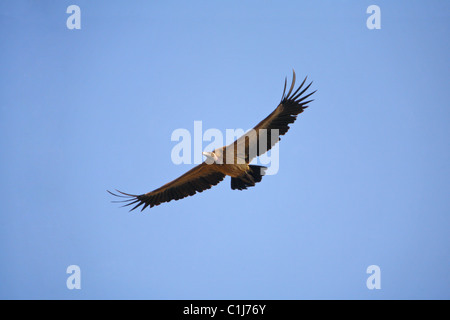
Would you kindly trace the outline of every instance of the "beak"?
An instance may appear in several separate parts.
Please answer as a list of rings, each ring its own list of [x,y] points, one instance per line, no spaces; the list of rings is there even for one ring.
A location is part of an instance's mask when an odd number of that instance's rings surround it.
[[[216,160],[217,162],[217,156],[211,152],[203,152],[201,153],[207,157],[205,158],[207,158],[205,162],[208,164],[213,164]]]

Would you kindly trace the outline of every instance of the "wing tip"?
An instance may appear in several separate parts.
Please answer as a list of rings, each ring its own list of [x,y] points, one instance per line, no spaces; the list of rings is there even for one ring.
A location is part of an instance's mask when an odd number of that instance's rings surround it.
[[[140,206],[145,203],[145,205],[141,211],[146,208],[149,204],[148,204],[140,198],[143,195],[136,195],[123,192],[119,190],[115,189],[117,193],[106,190],[108,193],[116,197],[122,198],[122,200],[111,201],[114,203],[123,202],[121,203],[126,202],[120,207],[124,207],[136,204],[134,207],[129,210],[129,212],[133,211],[134,210]]]

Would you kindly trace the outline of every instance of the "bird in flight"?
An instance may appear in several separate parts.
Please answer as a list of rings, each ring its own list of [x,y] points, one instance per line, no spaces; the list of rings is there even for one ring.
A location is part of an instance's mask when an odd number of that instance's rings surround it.
[[[312,82],[302,89],[306,81],[306,77],[298,88],[293,93],[296,77],[293,69],[293,79],[290,87],[286,95],[287,78],[285,81],[283,93],[280,103],[273,112],[248,132],[229,145],[216,149],[211,152],[202,152],[206,157],[205,161],[176,179],[150,192],[139,195],[130,194],[116,190],[117,194],[107,190],[111,194],[122,199],[115,202],[125,202],[124,206],[133,206],[130,211],[142,206],[141,211],[148,207],[154,207],[162,203],[187,197],[211,188],[223,180],[227,175],[231,177],[231,190],[243,190],[253,186],[262,180],[266,167],[250,164],[255,157],[263,154],[269,150],[280,140],[279,136],[284,135],[289,129],[289,125],[295,121],[298,115],[304,111],[313,100],[307,100],[315,91],[305,95]]]

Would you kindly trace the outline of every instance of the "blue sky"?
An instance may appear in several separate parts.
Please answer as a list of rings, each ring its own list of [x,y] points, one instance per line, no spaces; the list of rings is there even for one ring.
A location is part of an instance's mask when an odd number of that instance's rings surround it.
[[[450,299],[450,235],[450,164],[449,58],[450,2],[444,1],[320,1],[57,1],[4,1],[0,3],[0,167],[2,208],[0,218],[0,298],[37,299]],[[194,121],[201,120],[205,129],[250,128],[270,113],[278,104],[286,75],[290,79],[293,67],[300,79],[307,75],[314,82],[315,100],[280,141],[280,171],[247,191],[231,191],[229,178],[214,188],[195,196],[136,213],[118,207],[106,190],[116,189],[138,194],[150,191],[186,172],[192,165],[173,165],[170,156],[175,143],[169,139],[176,128],[193,129]],[[69,30],[66,26],[67,6],[74,4],[81,8],[81,30]],[[68,265],[78,265],[81,270],[81,290],[68,290],[66,284]],[[381,290],[368,290],[366,267],[377,264],[381,271]],[[367,6],[374,4],[381,8],[381,30],[367,29]]]

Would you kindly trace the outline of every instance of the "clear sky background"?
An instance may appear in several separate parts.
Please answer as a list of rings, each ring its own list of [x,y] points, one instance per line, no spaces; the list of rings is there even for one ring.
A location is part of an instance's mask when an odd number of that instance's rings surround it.
[[[450,299],[450,89],[450,1],[83,1],[0,1],[0,203],[0,298],[77,299]],[[317,92],[314,101],[280,141],[280,171],[247,191],[231,191],[229,178],[209,191],[185,199],[135,213],[119,207],[105,190],[116,189],[138,194],[148,192],[181,175],[194,165],[173,165],[171,133],[179,127],[192,131],[195,120],[203,120],[203,129],[251,128],[277,107],[286,75],[290,81],[293,67],[301,79],[307,74]],[[67,7],[73,3],[81,7],[81,31],[66,28]],[[381,8],[381,30],[368,30],[366,7],[374,4]],[[368,290],[366,267],[377,264],[381,270],[381,290]],[[68,265],[81,267],[81,290],[69,290],[66,286]]]

